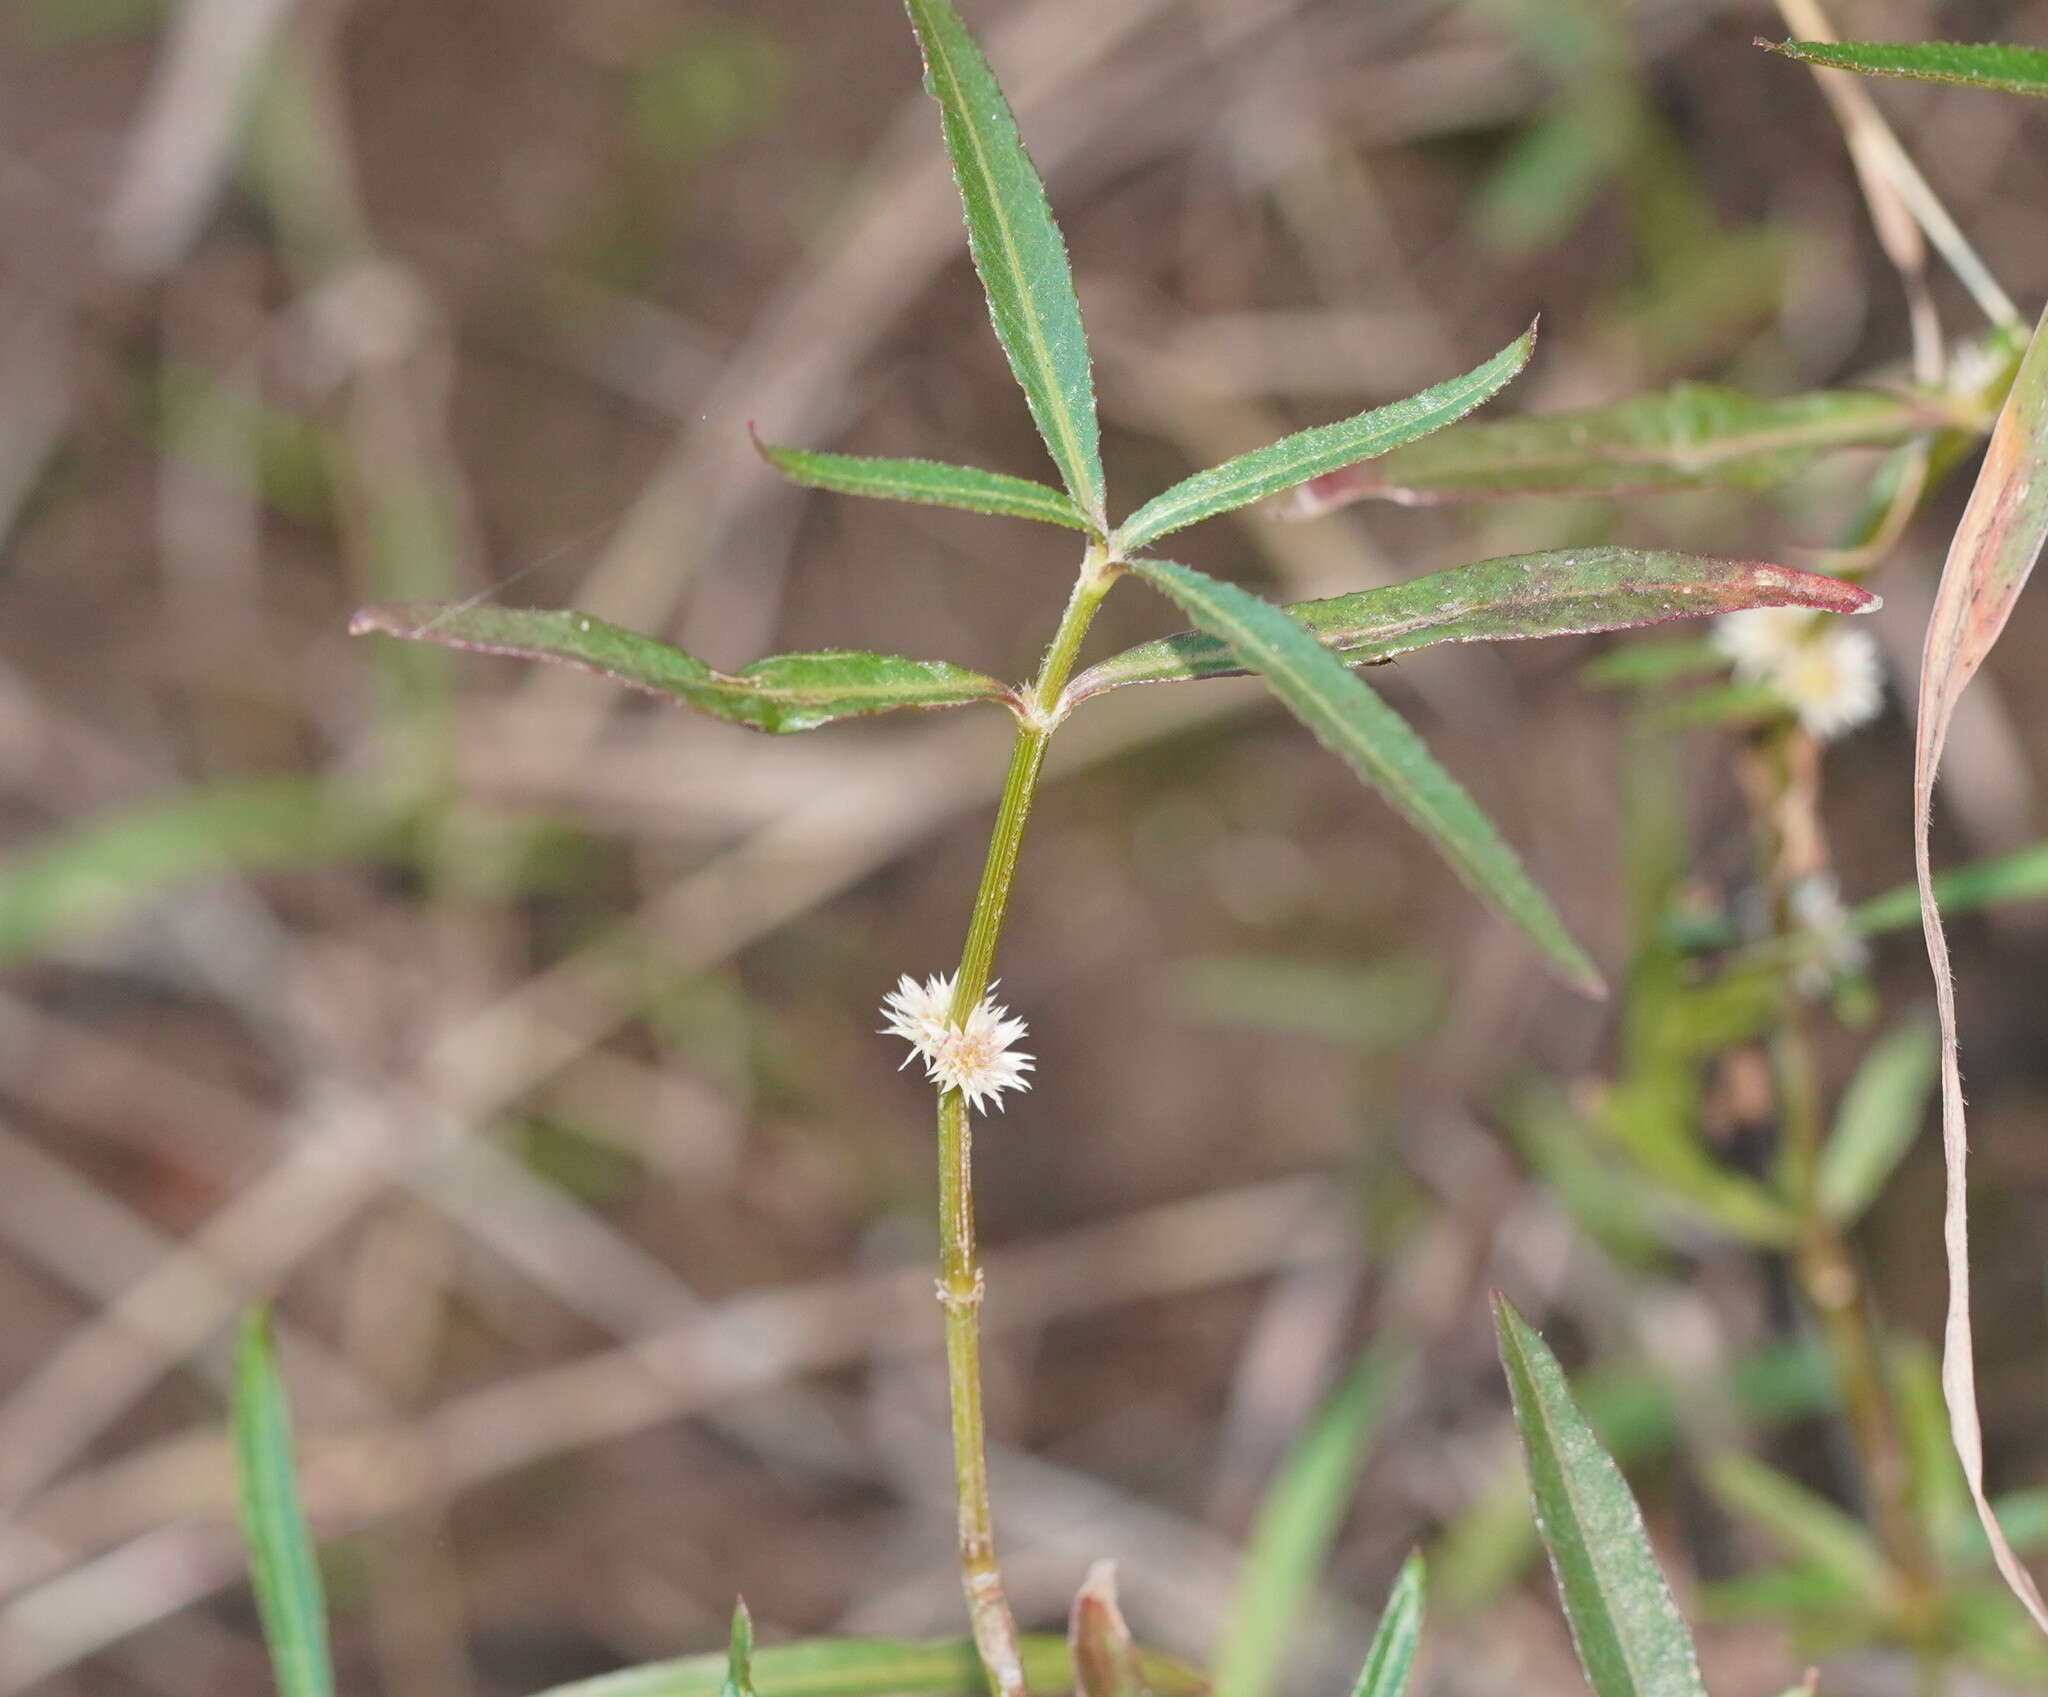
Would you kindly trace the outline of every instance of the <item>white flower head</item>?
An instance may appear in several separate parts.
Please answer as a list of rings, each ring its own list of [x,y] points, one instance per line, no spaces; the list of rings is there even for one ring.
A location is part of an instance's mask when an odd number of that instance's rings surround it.
[[[1863,972],[1869,964],[1870,949],[1852,928],[1837,881],[1829,872],[1815,872],[1795,880],[1789,892],[1790,919],[1805,936],[1811,950],[1794,969],[1794,982],[1810,999],[1824,995],[1837,979]]]
[[[1773,681],[1796,711],[1805,730],[1822,741],[1830,741],[1874,719],[1883,705],[1883,671],[1876,642],[1864,631],[1831,627],[1817,639],[1809,642],[1787,661]]]
[[[1774,672],[1803,644],[1816,619],[1809,610],[1793,607],[1754,608],[1724,615],[1714,621],[1712,636],[1715,647],[1731,661],[1737,674],[1747,681],[1769,682]]]
[[[1882,663],[1876,644],[1867,633],[1797,608],[1766,608],[1728,614],[1716,621],[1714,644],[1731,659],[1738,678],[1767,685],[1781,695],[1809,733],[1823,741],[1833,740],[1876,717],[1883,702]]]
[[[950,1015],[955,982],[952,975],[934,975],[920,984],[906,973],[881,1006],[888,1022],[881,1034],[898,1036],[910,1044],[913,1052],[904,1060],[923,1059],[928,1078],[944,1089],[957,1089],[977,1112],[984,1110],[984,1100],[1002,1108],[1001,1091],[1031,1087],[1025,1074],[1034,1069],[1034,1058],[1011,1048],[1027,1032],[1026,1024],[995,1003],[992,991],[957,1026]]]

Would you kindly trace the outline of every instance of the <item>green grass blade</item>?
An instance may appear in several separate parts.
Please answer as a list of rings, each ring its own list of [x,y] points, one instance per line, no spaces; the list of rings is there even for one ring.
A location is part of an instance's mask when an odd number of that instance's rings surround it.
[[[1785,1555],[1826,1575],[1835,1587],[1875,1605],[1886,1599],[1890,1583],[1889,1565],[1866,1526],[1773,1467],[1740,1452],[1726,1451],[1710,1459],[1706,1471],[1708,1484],[1728,1509],[1763,1529]]]
[[[971,1638],[928,1641],[856,1638],[805,1640],[758,1649],[750,1657],[753,1688],[758,1697],[978,1697],[988,1686]],[[552,1688],[537,1697],[717,1697],[729,1672],[728,1652],[720,1651],[625,1670]],[[1025,1676],[1034,1692],[1068,1690],[1073,1678],[1069,1644],[1064,1636],[1028,1633],[1020,1642]],[[1158,1697],[1206,1697],[1208,1681],[1184,1663],[1153,1652],[1139,1652],[1146,1687]]]
[[[1836,390],[1766,400],[1720,386],[1682,383],[1666,391],[1612,404],[1535,417],[1466,422],[1385,457],[1320,477],[1301,489],[1288,516],[1310,518],[1364,498],[1421,506],[1531,496],[1614,497],[1706,487],[1769,490],[1797,475],[1820,454],[1841,449],[1895,444],[1941,423],[1939,412],[1926,401],[1868,391]]]
[[[1821,1159],[1817,1181],[1820,1206],[1829,1218],[1847,1225],[1863,1214],[1918,1137],[1939,1072],[1939,1040],[1935,1027],[1913,1020],[1889,1033],[1873,1047],[1847,1089]]]
[[[1367,1352],[1328,1401],[1284,1465],[1261,1506],[1235,1586],[1212,1666],[1215,1697],[1267,1697],[1277,1688],[1303,1616],[1314,1597],[1320,1575],[1350,1504],[1367,1451],[1405,1374],[1405,1355],[1380,1347]]]
[[[454,648],[570,665],[746,727],[780,734],[809,730],[842,718],[907,708],[935,709],[986,700],[1008,702],[1010,692],[995,680],[950,663],[849,651],[785,654],[758,661],[733,674],[722,673],[682,650],[583,614],[462,604],[396,603],[364,608],[351,621],[354,634],[377,632]]]
[[[1932,883],[1940,911],[1953,916],[2007,903],[2048,898],[2048,843],[2042,843],[1939,873]],[[1919,922],[1919,891],[1913,883],[1898,886],[1854,908],[1849,915],[1850,930],[1863,937],[1901,930]]]
[[[1176,530],[1277,494],[1407,444],[1451,424],[1499,392],[1526,364],[1534,348],[1534,326],[1506,348],[1472,371],[1403,400],[1331,424],[1308,429],[1194,475],[1147,501],[1118,528],[1118,549],[1131,553]]]
[[[1421,1635],[1425,1577],[1424,1564],[1419,1554],[1411,1554],[1401,1569],[1382,1614],[1362,1670],[1354,1689],[1353,1697],[1404,1697]]]
[[[1515,1463],[1512,1470],[1482,1488],[1472,1505],[1444,1529],[1434,1554],[1435,1596],[1461,1621],[1483,1613],[1525,1568],[1538,1542],[1523,1465]],[[1575,1398],[1606,1449],[1628,1462],[1666,1453],[1679,1442],[1684,1422],[1669,1382],[1653,1369],[1608,1367],[1579,1375]],[[1779,1344],[1732,1361],[1725,1386],[1742,1415],[1768,1431],[1795,1420],[1831,1413],[1839,1403],[1831,1365],[1812,1346]]]
[[[289,1415],[268,1332],[267,1316],[259,1310],[244,1322],[231,1403],[240,1521],[249,1556],[251,1579],[281,1697],[332,1697],[334,1686],[322,1588],[309,1531],[297,1487]]]
[[[965,213],[971,254],[983,284],[995,330],[1064,484],[1093,524],[1105,526],[1105,495],[1091,366],[1068,257],[1040,179],[1023,146],[1011,109],[978,46],[947,0],[908,0],[908,9],[924,56],[927,88],[941,107],[945,139]]]
[[[803,486],[864,497],[945,506],[995,515],[1020,518],[1085,530],[1089,523],[1069,496],[1046,485],[992,471],[929,460],[864,457],[791,449],[758,441],[755,446],[785,477]]]
[[[1656,1563],[1639,1510],[1620,1472],[1572,1401],[1563,1372],[1543,1342],[1503,1297],[1495,1296],[1495,1314],[1500,1347],[1524,1449],[1537,1522],[1546,1545],[1583,1667],[1597,1697],[1706,1697],[1691,1639]]]
[[[1138,559],[1130,567],[1175,602],[1197,626],[1228,643],[1246,669],[1258,673],[1284,704],[1434,843],[1469,886],[1523,930],[1575,986],[1591,996],[1605,994],[1600,974],[1476,803],[1436,761],[1402,718],[1286,612],[1237,588],[1170,561]]]
[[[1870,75],[1932,81],[2048,98],[2048,50],[2014,45],[1937,42],[1830,42],[1790,41],[1778,43],[1758,42],[1772,51],[1802,62]]]
[[[1440,643],[1511,640],[1607,631],[1758,607],[1803,606],[1837,612],[1863,612],[1880,605],[1868,592],[1836,578],[1760,562],[1733,561],[1671,552],[1595,547],[1502,558],[1463,565],[1391,586],[1290,605],[1284,610],[1349,664],[1374,663]],[[1220,637],[1190,631],[1141,645],[1105,660],[1076,679],[1066,695],[1069,705],[1124,685],[1243,674],[1246,669]]]
[[[120,919],[165,894],[215,876],[283,870],[351,859],[397,844],[406,822],[371,799],[320,779],[292,776],[226,782],[193,788],[70,826],[20,849],[0,873],[0,965],[11,964]]]
[[[720,1687],[719,1697],[757,1697],[752,1678],[753,1635],[751,1617],[744,1598],[736,1600],[730,1628],[726,1676]]]

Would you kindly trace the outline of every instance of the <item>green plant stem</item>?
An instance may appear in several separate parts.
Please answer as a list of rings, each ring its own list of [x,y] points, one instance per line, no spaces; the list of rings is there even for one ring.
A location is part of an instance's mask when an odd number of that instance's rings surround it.
[[[1820,1204],[1818,1191],[1819,1101],[1811,1045],[1800,1009],[1786,1009],[1773,1044],[1781,1118],[1786,1133],[1801,1224],[1794,1269],[1804,1297],[1821,1325],[1861,1464],[1875,1528],[1902,1585],[1901,1605],[1918,1626],[1932,1626],[1927,1616],[1939,1575],[1913,1506],[1910,1475],[1891,1387],[1881,1359],[1880,1324],[1868,1284],[1838,1226]]]
[[[995,1697],[1025,1697],[1026,1688],[1016,1626],[1003,1589],[996,1557],[987,1468],[980,1349],[980,1311],[985,1288],[976,1242],[973,1204],[971,1114],[960,1091],[945,1090],[938,1101],[940,1249],[939,1299],[943,1308],[962,1576],[974,1638]],[[986,994],[1021,843],[1053,728],[1056,706],[1089,625],[1119,569],[1100,543],[1091,545],[1037,678],[1028,691],[955,984],[951,1018],[959,1024]]]
[[[1800,993],[1789,965],[1781,980],[1781,1004],[1770,1047],[1781,1139],[1781,1185],[1799,1220],[1792,1274],[1819,1324],[1855,1450],[1874,1529],[1894,1573],[1902,1626],[1930,1663],[1940,1573],[1912,1500],[1910,1472],[1891,1385],[1882,1358],[1882,1324],[1868,1283],[1838,1223],[1824,1205],[1820,1183],[1826,1131],[1818,1072]],[[1775,937],[1791,940],[1799,930],[1791,905],[1794,886],[1802,876],[1818,875],[1818,819],[1818,751],[1801,731],[1785,726],[1767,733],[1756,757],[1762,768],[1762,803],[1758,814]]]

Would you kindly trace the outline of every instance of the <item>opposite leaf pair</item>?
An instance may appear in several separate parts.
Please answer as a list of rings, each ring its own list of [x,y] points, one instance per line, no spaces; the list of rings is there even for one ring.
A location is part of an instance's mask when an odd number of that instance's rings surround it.
[[[1529,360],[1535,328],[1471,371],[1412,397],[1296,434],[1180,481],[1110,528],[1090,359],[1065,246],[1003,94],[980,51],[946,0],[908,0],[964,206],[970,248],[998,336],[1065,490],[998,473],[922,460],[874,459],[764,445],[764,455],[795,482],[843,493],[946,505],[1078,529],[1090,538],[1083,579],[1135,573],[1180,607],[1204,634],[1146,645],[1097,667],[1063,692],[1061,676],[1039,701],[954,663],[839,651],[774,656],[729,674],[666,645],[578,614],[395,605],[365,609],[352,628],[581,666],[751,728],[789,733],[859,714],[1000,700],[1020,715],[1023,735],[1045,736],[1079,700],[1121,684],[1251,672],[1434,843],[1468,884],[1523,930],[1571,984],[1600,995],[1601,976],[1483,812],[1406,725],[1348,666],[1438,641],[1497,639],[1605,629],[1768,604],[1860,611],[1876,604],[1866,593],[1833,579],[1766,566],[1597,549],[1492,562],[1411,585],[1282,610],[1185,566],[1144,556],[1139,550],[1184,527],[1300,487],[1429,436],[1495,395]]]

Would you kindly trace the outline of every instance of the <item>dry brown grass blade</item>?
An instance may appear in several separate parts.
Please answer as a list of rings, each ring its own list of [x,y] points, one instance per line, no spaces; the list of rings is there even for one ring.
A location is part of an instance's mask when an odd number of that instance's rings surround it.
[[[1915,851],[1924,936],[1934,974],[1942,1036],[1942,1131],[1946,1176],[1944,1235],[1949,1281],[1943,1374],[1952,1438],[2000,1571],[2043,1631],[2048,1633],[2048,1606],[2003,1534],[1985,1492],[1972,1332],[1967,1205],[1967,1130],[1959,1067],[1955,997],[1949,954],[1931,882],[1930,824],[1933,783],[1957,700],[1998,637],[2048,535],[2048,317],[2043,318],[1992,435],[1985,461],[1947,558],[1926,638],[1919,698],[1915,772]]]
[[[1992,323],[2003,325],[2020,323],[2017,310],[1913,162],[1858,76],[1816,68],[1816,81],[1835,112],[1851,152],[1881,242],[1906,284],[1913,312],[1916,366],[1940,357],[1939,348],[1928,344],[1933,308],[1924,291],[1924,252],[1917,237],[1901,221],[1908,216],[1934,245]],[[1837,37],[1819,0],[1779,0],[1779,11],[1796,35],[1830,42]]]
[[[900,1316],[930,1290],[928,1274],[908,1269],[748,1291],[632,1341],[457,1395],[414,1422],[304,1439],[308,1509],[327,1536],[362,1530],[552,1457],[768,1393],[804,1375],[847,1366],[903,1344]],[[30,1581],[0,1606],[0,1692],[32,1685],[233,1581],[242,1559],[227,1513],[232,1485],[223,1440],[212,1430],[187,1434],[64,1485],[26,1511],[21,1529],[74,1552],[76,1565]],[[1025,1328],[1115,1305],[1216,1288],[1349,1251],[1323,1224],[1329,1217],[1326,1181],[1313,1177],[1278,1179],[1156,1206],[992,1254],[989,1271],[1005,1292],[998,1328]]]

